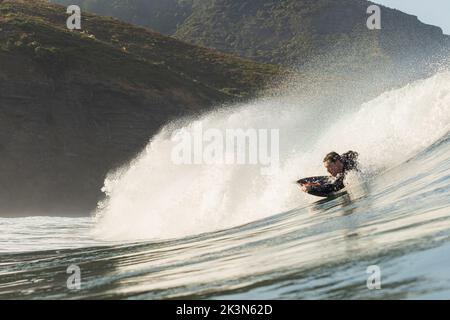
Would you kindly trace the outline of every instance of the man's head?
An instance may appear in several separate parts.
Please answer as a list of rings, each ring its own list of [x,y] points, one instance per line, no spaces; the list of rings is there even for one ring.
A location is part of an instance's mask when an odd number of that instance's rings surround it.
[[[339,174],[344,172],[344,164],[341,157],[338,153],[334,152],[330,152],[332,153],[327,154],[323,161],[325,167],[330,174],[334,177],[335,177]]]

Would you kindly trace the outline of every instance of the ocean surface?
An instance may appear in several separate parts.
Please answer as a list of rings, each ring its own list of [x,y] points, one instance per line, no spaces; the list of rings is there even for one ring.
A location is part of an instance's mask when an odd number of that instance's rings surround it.
[[[279,174],[263,177],[259,170],[249,166],[202,165],[180,168],[169,163],[166,158],[172,142],[169,136],[173,126],[163,130],[134,162],[106,178],[104,190],[107,197],[93,218],[28,217],[12,219],[0,218],[0,299],[164,299],[187,298],[220,299],[450,299],[450,73],[442,72],[432,77],[386,93],[354,110],[347,110],[342,117],[331,117],[316,136],[304,124],[321,115],[321,110],[301,112],[291,103],[276,98],[241,106],[234,111],[216,112],[176,126],[184,128],[180,134],[189,134],[199,122],[205,127],[218,128],[239,127],[280,128],[281,152]],[[302,194],[292,182],[301,177],[322,174],[321,159],[326,152],[333,150],[344,152],[351,149],[360,152],[361,176],[349,178],[347,192],[333,199],[321,199]],[[79,289],[68,286],[70,266],[79,266],[81,283]],[[380,289],[369,289],[367,282],[373,265],[379,269]],[[274,116],[274,104],[286,106]]]

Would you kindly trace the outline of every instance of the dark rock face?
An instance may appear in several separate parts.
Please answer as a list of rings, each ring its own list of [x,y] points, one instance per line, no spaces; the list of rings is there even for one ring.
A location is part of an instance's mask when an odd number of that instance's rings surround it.
[[[36,73],[33,78],[14,79],[2,68],[0,84],[0,148],[2,155],[0,162],[0,193],[2,197],[0,210],[6,214],[85,214],[94,207],[101,195],[100,190],[107,172],[129,160],[144,147],[152,135],[166,122],[177,115],[188,114],[186,104],[191,103],[197,108],[206,108],[214,102],[193,96],[191,101],[178,98],[174,95],[161,93],[160,97],[134,89],[127,89],[116,84],[98,80],[92,75],[68,75],[59,79],[50,79]],[[171,88],[187,96],[191,94],[183,88]],[[26,61],[22,61],[27,66],[31,65]],[[17,55],[14,60],[19,63]]]
[[[277,68],[227,56],[180,42],[115,20],[88,16],[85,21],[88,33],[70,32],[65,29],[65,9],[42,1],[4,0],[0,4],[0,216],[36,215],[86,215],[97,205],[106,173],[126,163],[142,150],[152,136],[168,121],[184,115],[192,115],[211,108],[222,102],[248,96],[277,73]],[[253,80],[252,84],[239,91],[246,76]],[[235,95],[228,93],[228,88],[234,88]]]

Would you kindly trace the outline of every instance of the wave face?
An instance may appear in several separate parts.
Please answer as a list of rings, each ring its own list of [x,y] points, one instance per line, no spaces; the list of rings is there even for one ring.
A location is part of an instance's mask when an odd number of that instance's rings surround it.
[[[225,229],[266,218],[272,215],[310,204],[318,199],[301,193],[293,182],[302,177],[324,174],[321,158],[330,151],[344,152],[352,149],[359,152],[364,177],[369,177],[404,163],[442,137],[450,130],[450,72],[440,72],[430,78],[412,83],[402,88],[387,92],[357,108],[350,107],[334,109],[332,103],[317,109],[308,104],[308,100],[289,95],[258,99],[250,103],[209,113],[197,119],[187,119],[170,124],[151,140],[146,149],[131,163],[108,176],[103,189],[107,199],[99,206],[96,233],[101,238],[119,240],[158,239],[173,238]],[[280,138],[279,169],[272,175],[261,175],[261,165],[235,165],[217,164],[177,165],[170,158],[176,142],[171,139],[173,133],[191,136],[200,125],[204,130],[212,128],[224,133],[228,129],[278,129]],[[359,182],[350,180],[350,190]]]

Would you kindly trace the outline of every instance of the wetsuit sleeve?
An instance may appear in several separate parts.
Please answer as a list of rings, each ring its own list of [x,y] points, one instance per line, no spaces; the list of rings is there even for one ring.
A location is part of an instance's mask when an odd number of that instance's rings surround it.
[[[310,187],[310,191],[317,194],[330,194],[341,190],[345,187],[344,182],[344,176],[342,176],[338,178],[332,183],[327,183],[320,186],[312,186]]]

